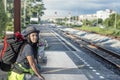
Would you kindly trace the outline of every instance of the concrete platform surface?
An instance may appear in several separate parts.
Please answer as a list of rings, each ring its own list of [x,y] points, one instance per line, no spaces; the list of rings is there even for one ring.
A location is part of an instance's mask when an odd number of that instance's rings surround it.
[[[67,75],[63,74],[46,74],[42,76],[46,76],[45,77],[46,80],[88,80],[85,75],[81,74],[83,75],[75,75],[65,74]]]
[[[45,53],[47,56],[48,61],[46,65],[43,67],[47,67],[58,68],[77,68],[77,67],[73,62],[67,55],[65,52],[61,51],[46,51]]]
[[[42,66],[43,68],[43,69],[42,73],[46,80],[81,80],[79,79],[84,80],[88,80],[87,77],[83,74],[82,73],[73,62],[68,56],[66,53],[67,52],[59,51],[47,51],[46,53],[48,60],[47,64]]]

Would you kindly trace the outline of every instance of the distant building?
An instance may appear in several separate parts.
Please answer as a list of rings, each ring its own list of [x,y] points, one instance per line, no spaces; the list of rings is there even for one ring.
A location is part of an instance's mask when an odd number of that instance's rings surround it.
[[[97,13],[93,14],[87,14],[79,15],[77,20],[71,20],[71,18],[73,17],[70,12],[68,16],[66,16],[66,18],[68,18],[67,24],[68,23],[73,23],[74,21],[78,22],[82,22],[84,20],[95,20],[100,18],[100,19],[104,20],[108,18],[109,18],[110,15],[117,12],[114,11],[109,9],[104,9],[106,10],[100,10],[95,12]],[[64,19],[65,17],[64,15],[64,17],[62,16],[58,16],[56,11],[55,14],[52,16],[43,17],[49,20],[50,21],[56,22],[56,19],[60,18],[58,19]]]
[[[65,17],[61,16],[55,16],[57,15],[52,16],[48,16],[43,18],[51,22],[56,22],[56,19],[63,19]]]
[[[79,21],[88,20],[94,20],[99,18],[104,20],[108,18],[109,18],[110,15],[116,12],[109,9],[105,9],[107,10],[100,10],[95,13],[97,14],[91,14],[79,15]]]
[[[109,18],[110,15],[116,12],[109,9],[105,9],[107,10],[101,10],[96,12],[97,18],[99,18],[104,20],[108,18]]]
[[[97,19],[97,18],[96,14],[87,14],[83,15],[79,15],[79,21],[88,20],[92,20]]]
[[[38,17],[31,17],[30,20],[30,22],[37,22],[38,24],[39,20]]]

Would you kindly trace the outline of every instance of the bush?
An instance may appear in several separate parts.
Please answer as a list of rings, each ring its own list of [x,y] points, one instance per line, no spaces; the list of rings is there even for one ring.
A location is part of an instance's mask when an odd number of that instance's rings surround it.
[[[13,31],[14,30],[13,23],[14,22],[9,22],[6,27],[6,31]]]
[[[9,24],[6,28],[6,31],[13,31],[14,29],[14,27],[13,26],[9,26]]]
[[[120,36],[120,30],[116,30],[118,31],[114,31],[113,35],[118,36]]]

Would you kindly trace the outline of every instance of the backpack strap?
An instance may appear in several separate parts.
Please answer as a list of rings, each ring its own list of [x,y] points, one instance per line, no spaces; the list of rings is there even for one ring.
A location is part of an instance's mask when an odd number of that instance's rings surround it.
[[[0,60],[2,60],[2,58],[4,55],[4,53],[8,45],[6,38],[7,40],[7,36],[5,36],[4,39],[3,47],[0,53]]]

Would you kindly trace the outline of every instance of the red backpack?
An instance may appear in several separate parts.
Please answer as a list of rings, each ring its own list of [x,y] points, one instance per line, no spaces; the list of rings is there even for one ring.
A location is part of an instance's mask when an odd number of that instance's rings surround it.
[[[3,47],[0,54],[0,69],[4,71],[10,71],[12,68],[14,64],[15,63],[19,53],[22,47],[26,40],[24,39],[22,35],[18,32],[17,32],[14,34],[5,36],[4,38],[4,42]]]

